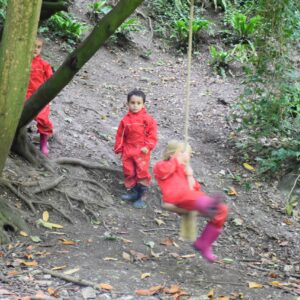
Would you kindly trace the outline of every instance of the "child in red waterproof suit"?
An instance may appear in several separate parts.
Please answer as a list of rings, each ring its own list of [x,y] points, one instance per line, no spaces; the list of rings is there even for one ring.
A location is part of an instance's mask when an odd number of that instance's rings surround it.
[[[193,244],[195,248],[200,252],[203,257],[210,262],[214,262],[217,258],[212,251],[212,245],[217,239],[222,231],[223,225],[227,217],[227,206],[221,202],[222,195],[218,195],[210,197],[201,191],[201,185],[193,178],[193,171],[189,164],[191,153],[191,148],[182,142],[175,141],[170,141],[164,153],[163,160],[156,163],[153,172],[162,193],[163,201],[169,205],[173,205],[180,210],[193,211],[197,211],[203,215],[209,217],[210,220],[197,240]]]
[[[120,123],[117,131],[114,149],[115,153],[121,156],[122,162],[125,187],[128,189],[128,193],[122,196],[122,200],[132,202],[135,208],[142,208],[146,207],[143,197],[149,186],[151,178],[149,171],[150,155],[157,142],[157,125],[155,120],[146,112],[145,105],[146,96],[142,91],[134,89],[127,96],[127,103],[129,111],[123,118]]]
[[[51,67],[49,63],[42,59],[40,55],[42,50],[43,42],[41,39],[37,38],[35,43],[35,47],[32,60],[30,76],[26,96],[27,101],[33,93],[48,79],[52,76],[53,72]],[[49,152],[48,147],[48,137],[53,134],[53,127],[52,123],[49,119],[50,107],[48,103],[39,113],[35,118],[37,125],[38,132],[40,135],[40,149],[43,154],[47,156]]]

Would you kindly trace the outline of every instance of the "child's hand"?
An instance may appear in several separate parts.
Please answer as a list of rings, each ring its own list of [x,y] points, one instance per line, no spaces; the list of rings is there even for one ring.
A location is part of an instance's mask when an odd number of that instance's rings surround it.
[[[117,156],[121,161],[122,157],[122,153],[117,153]]]
[[[146,147],[142,147],[141,150],[142,153],[147,154],[149,151],[150,150]]]

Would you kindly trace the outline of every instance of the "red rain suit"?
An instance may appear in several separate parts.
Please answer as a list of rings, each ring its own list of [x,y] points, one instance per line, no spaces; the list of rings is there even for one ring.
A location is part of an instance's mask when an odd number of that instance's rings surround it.
[[[139,182],[145,185],[150,185],[151,176],[149,172],[150,154],[157,142],[157,125],[155,120],[148,114],[144,108],[137,113],[128,112],[121,121],[117,131],[114,149],[115,153],[122,155],[122,160],[124,179],[124,183],[127,188],[132,188]],[[149,151],[145,154],[141,152],[141,148],[147,147]]]
[[[33,93],[48,79],[52,76],[53,73],[50,64],[44,60],[39,56],[35,56],[32,61],[29,83],[26,95],[26,100],[28,100]],[[35,118],[37,122],[37,126],[39,134],[52,135],[53,133],[53,124],[49,119],[50,107],[48,103],[39,113]]]
[[[195,210],[205,214],[207,207],[204,210],[201,201],[207,201],[208,197],[205,193],[201,191],[201,186],[195,179],[195,184],[193,190],[190,189],[184,165],[180,164],[176,158],[172,158],[169,160],[165,160],[157,162],[154,167],[153,172],[162,193],[163,201],[170,203],[179,207],[190,211]],[[216,212],[214,216],[209,222],[220,228],[222,227],[227,217],[227,206],[221,203],[217,203],[216,208]],[[209,200],[208,205],[213,204]]]

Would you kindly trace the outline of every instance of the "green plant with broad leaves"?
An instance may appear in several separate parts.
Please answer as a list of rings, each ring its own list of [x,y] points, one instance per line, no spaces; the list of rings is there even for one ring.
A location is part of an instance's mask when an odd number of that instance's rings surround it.
[[[189,19],[185,18],[177,20],[174,21],[174,23],[171,38],[175,40],[178,45],[186,48],[187,46],[189,34]],[[208,20],[201,18],[195,18],[192,22],[192,28],[193,38],[194,42],[197,42],[198,38],[197,34],[199,33],[201,29],[208,29],[209,27],[210,22]]]
[[[59,12],[50,17],[52,18],[48,20],[47,24],[50,29],[52,29],[55,35],[65,38],[71,43],[77,42],[79,41],[81,36],[84,32],[88,30],[88,26],[84,23],[77,20],[70,14],[65,12]]]
[[[112,10],[112,6],[107,4],[107,0],[100,0],[102,1],[97,1],[93,3],[88,5],[89,10],[87,14],[89,18],[96,22],[104,15],[105,15],[111,11]]]
[[[0,25],[3,24],[4,24],[6,14],[7,0],[0,0]]]
[[[210,64],[217,73],[223,77],[226,77],[226,73],[229,69],[229,63],[231,62],[232,58],[231,53],[220,48],[218,49],[217,47],[213,46],[212,45],[209,49],[211,57]]]

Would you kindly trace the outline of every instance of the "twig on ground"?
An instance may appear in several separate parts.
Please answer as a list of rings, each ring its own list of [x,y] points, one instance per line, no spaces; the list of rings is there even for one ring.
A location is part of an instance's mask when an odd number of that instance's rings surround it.
[[[59,177],[53,181],[50,182],[48,181],[44,183],[40,183],[40,188],[35,189],[33,192],[35,194],[43,192],[54,188],[59,184],[65,179],[65,177],[64,175]]]
[[[68,275],[57,272],[47,269],[42,269],[42,271],[43,273],[51,275],[51,276],[59,278],[66,281],[81,285],[85,286],[89,286],[101,291],[102,290],[99,286],[99,284],[83,279],[78,278]]]
[[[141,229],[140,232],[146,232],[157,231],[161,230],[172,231],[177,231],[177,229],[167,228],[153,228],[149,229]]]
[[[209,283],[215,285],[219,284],[222,285],[231,285],[240,286],[244,286],[247,284],[245,283],[231,282],[215,281],[199,280],[197,280],[196,283]]]

